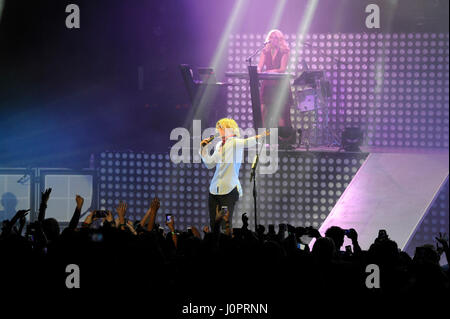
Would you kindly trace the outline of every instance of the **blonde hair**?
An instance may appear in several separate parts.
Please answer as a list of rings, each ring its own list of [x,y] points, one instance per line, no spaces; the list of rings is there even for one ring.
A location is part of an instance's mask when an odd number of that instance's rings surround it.
[[[278,38],[280,44],[280,48],[284,51],[290,51],[289,46],[283,34],[280,30],[276,29],[272,29],[267,35],[265,41],[268,42],[270,37],[272,34],[276,36],[276,38]],[[269,45],[268,47],[270,47]]]
[[[237,122],[230,118],[223,118],[216,122],[216,129],[222,128],[223,130],[232,129],[233,134],[237,136],[238,137],[240,137],[240,132]]]

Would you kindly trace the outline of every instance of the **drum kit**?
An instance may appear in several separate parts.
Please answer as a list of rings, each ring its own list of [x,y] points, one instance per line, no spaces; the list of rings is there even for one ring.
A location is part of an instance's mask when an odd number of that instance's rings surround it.
[[[305,64],[301,75],[296,78],[292,73],[257,73],[257,81],[262,80],[280,80],[286,78],[294,78],[293,85],[295,94],[294,96],[296,108],[296,114],[300,113],[301,125],[299,132],[301,136],[299,146],[304,145],[308,151],[310,147],[328,146],[327,147],[341,146],[336,135],[329,126],[329,101],[332,97],[332,93],[330,81],[326,78],[324,70],[309,70]],[[242,79],[249,79],[249,72],[230,72],[225,74],[226,77]],[[251,95],[259,95],[259,91]]]
[[[301,127],[302,135],[302,139],[301,144],[305,145],[308,150],[310,146],[338,146],[339,144],[335,135],[329,127],[329,103],[332,93],[330,82],[326,77],[324,71],[316,70],[305,70],[299,77],[294,80],[293,84],[295,92],[296,106],[296,110],[305,121]]]

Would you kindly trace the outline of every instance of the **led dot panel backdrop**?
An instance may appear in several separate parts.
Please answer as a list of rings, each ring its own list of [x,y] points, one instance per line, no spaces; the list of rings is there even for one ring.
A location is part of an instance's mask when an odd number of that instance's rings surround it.
[[[322,128],[327,125],[337,137],[345,127],[360,127],[365,133],[365,145],[381,147],[404,147],[449,148],[449,33],[404,33],[400,34],[308,34],[301,38],[293,34],[285,34],[290,48],[290,56],[287,72],[300,76],[305,64],[312,70],[323,70],[327,79],[331,85],[331,95],[326,106],[317,109],[317,114],[297,107],[301,102],[295,91],[303,89],[292,87],[296,105],[291,110],[291,118],[295,127],[303,129],[309,135],[322,132],[314,130],[315,126]],[[242,128],[253,127],[250,92],[248,80],[228,78],[229,82],[236,86],[229,86],[227,108],[229,116],[239,121]],[[247,72],[246,58],[264,43],[265,34],[233,34],[229,40],[227,72]],[[303,104],[311,100],[311,96],[307,97]],[[337,63],[335,59],[339,59],[342,63]]]
[[[437,237],[439,232],[449,234],[449,185],[448,179],[439,192],[434,202],[416,231],[408,246],[406,248],[406,252],[412,256],[414,255],[415,249],[417,247],[426,244],[432,244],[436,242],[435,237]]]
[[[209,224],[208,203],[209,184],[215,170],[207,170],[203,163],[187,164],[173,164],[167,154],[154,154],[123,152],[103,152],[97,159],[99,182],[99,195],[101,208],[114,210],[121,199],[128,204],[128,217],[132,220],[140,220],[150,205],[152,198],[157,195],[161,201],[161,206],[156,223],[164,224],[164,214],[169,213],[175,215],[177,228],[183,230],[192,225],[199,227]],[[367,156],[367,153],[305,152],[283,152],[279,151],[279,170],[274,174],[258,174],[257,180],[259,223],[263,225],[287,223],[297,226],[310,226],[319,227],[333,207]],[[240,179],[243,189],[243,194],[236,207],[233,222],[234,227],[241,227],[241,213],[246,212],[250,219],[250,224],[253,229],[253,209],[252,184],[249,180],[251,164],[243,163],[240,172]]]

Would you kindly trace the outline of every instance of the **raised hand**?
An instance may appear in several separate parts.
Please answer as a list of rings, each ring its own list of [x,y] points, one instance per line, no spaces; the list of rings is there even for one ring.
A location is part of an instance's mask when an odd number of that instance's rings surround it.
[[[147,211],[144,217],[141,221],[141,225],[143,228],[148,219],[147,228],[148,232],[153,230],[157,212],[160,207],[160,201],[158,197],[154,197],[154,198],[151,203],[150,207]]]
[[[105,220],[111,223],[115,222],[114,221],[114,219],[111,211],[108,210],[106,215]]]
[[[230,212],[227,210],[225,214],[223,215],[223,219],[225,223],[225,232],[227,235],[231,235],[231,231],[229,221],[230,216]]]
[[[77,228],[81,215],[81,210],[84,202],[84,198],[77,194],[75,199],[76,203],[76,208],[67,228],[71,230],[75,230]]]
[[[80,211],[82,207],[84,202],[84,198],[79,195],[76,195],[76,199],[77,209],[80,209]]]
[[[2,235],[6,235],[10,233],[13,227],[17,221],[18,220],[25,217],[26,215],[30,210],[30,209],[26,210],[20,210],[16,212],[16,213],[10,221],[4,221],[3,223],[4,227],[3,230]]]
[[[243,223],[242,228],[243,229],[248,229],[248,217],[246,213],[243,213],[241,217]]]
[[[219,210],[219,206],[217,204],[216,206],[216,210],[215,221],[216,223],[222,220],[222,216]]]
[[[43,222],[45,218],[45,213],[49,197],[52,190],[52,188],[48,188],[43,192],[41,194],[41,203],[39,209],[38,220],[39,222]]]
[[[47,189],[43,192],[41,194],[41,203],[45,204],[46,205],[48,201],[50,194],[52,190],[52,188],[49,188]]]
[[[119,219],[124,219],[125,217],[126,212],[127,208],[127,204],[125,203],[120,202],[116,210],[119,217]]]
[[[18,220],[19,220],[27,215],[30,210],[31,209],[26,209],[28,210],[21,210],[17,211],[15,215],[13,217],[10,222],[12,227]]]
[[[173,232],[175,231],[174,224],[174,216],[171,216],[173,217],[169,220],[171,221],[166,221],[166,224],[172,233]]]
[[[266,131],[262,134],[254,136],[257,138],[260,138],[270,135],[270,130],[264,130]]]
[[[169,220],[171,221],[166,221],[166,224],[170,230],[170,231],[172,234],[172,239],[176,249],[177,247],[177,243],[178,241],[177,236],[175,232],[174,221],[174,216]]]
[[[201,238],[200,233],[196,227],[195,226],[191,226],[191,229],[194,236],[198,238]]]
[[[156,197],[152,200],[150,208],[153,212],[156,212],[160,207],[160,201],[158,197]]]
[[[229,223],[229,218],[230,214],[228,210],[227,211],[223,216],[223,219],[225,223]]]
[[[23,218],[29,213],[30,209],[26,209],[28,210],[21,210],[17,211],[16,215],[17,217],[17,219],[19,219]]]

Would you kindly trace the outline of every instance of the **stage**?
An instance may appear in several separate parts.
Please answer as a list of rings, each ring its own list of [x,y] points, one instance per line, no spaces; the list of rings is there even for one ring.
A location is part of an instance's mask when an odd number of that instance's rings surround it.
[[[370,302],[380,295],[400,306],[417,308],[425,303],[400,302],[398,296],[427,295],[447,296],[450,286],[449,257],[449,0],[220,0],[73,0],[70,4],[59,1],[0,0],[0,266],[0,286],[7,290],[46,287],[54,291],[94,291],[96,296],[125,295],[144,289],[151,316],[166,318],[207,315],[211,317],[238,316],[251,309],[255,318],[292,318],[308,308],[353,314],[347,310],[360,296]],[[325,307],[336,296],[345,299],[336,307]],[[294,310],[294,316],[279,315],[287,308]],[[317,309],[308,302],[308,297],[321,303]],[[163,309],[164,315],[155,315],[153,309]],[[374,302],[371,308],[388,309]]]

